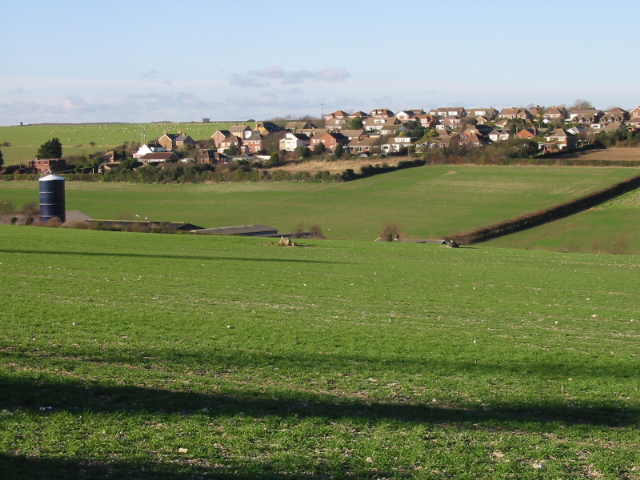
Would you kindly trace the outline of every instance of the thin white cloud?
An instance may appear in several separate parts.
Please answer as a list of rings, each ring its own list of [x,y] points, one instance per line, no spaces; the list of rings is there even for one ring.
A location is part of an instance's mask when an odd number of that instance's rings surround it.
[[[264,78],[273,79],[280,79],[284,77],[285,73],[281,66],[271,66],[269,67],[264,67],[261,71],[257,72],[250,72],[250,74]]]
[[[247,76],[242,76],[235,73],[230,80],[230,85],[243,88],[262,88],[270,86],[268,83],[258,79]]]
[[[308,81],[317,82],[333,82],[345,80],[350,77],[350,73],[343,67],[334,68],[328,67],[318,71],[303,70],[285,71],[281,66],[269,66],[257,71],[251,71],[243,75],[237,74],[233,74],[230,80],[230,84],[237,87],[248,88],[262,88],[271,86],[269,83],[262,80],[278,81],[283,85],[297,85],[302,84]]]
[[[329,82],[345,80],[351,76],[346,69],[341,67],[342,68],[326,68],[316,72],[305,70],[300,70],[287,73],[282,82],[284,84],[298,84],[303,83],[307,80],[322,82]]]

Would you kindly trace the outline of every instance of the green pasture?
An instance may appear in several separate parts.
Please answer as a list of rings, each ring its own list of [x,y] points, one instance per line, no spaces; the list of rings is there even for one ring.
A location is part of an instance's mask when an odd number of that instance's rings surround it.
[[[127,142],[139,142],[155,140],[162,136],[165,132],[174,133],[181,131],[189,135],[195,140],[205,140],[210,138],[216,130],[229,127],[230,123],[161,123],[139,124],[69,124],[35,125],[0,127],[0,145],[6,165],[25,163],[34,159],[40,145],[52,138],[59,138],[63,146],[63,155],[76,155],[93,153],[99,151],[104,151]],[[5,142],[9,142],[11,146],[7,147],[1,146]]]
[[[639,311],[640,257],[579,254],[471,247],[450,250],[439,245],[307,240],[304,247],[276,247],[259,238],[122,233],[35,227],[0,226],[0,340],[0,478],[235,479],[415,478],[640,479]]]
[[[386,224],[397,224],[404,235],[411,238],[435,238],[483,226],[567,201],[605,187],[636,174],[636,170],[619,168],[428,166],[405,170],[351,182],[338,184],[290,183],[243,183],[196,185],[163,185],[112,183],[67,182],[67,210],[79,210],[97,219],[146,218],[157,221],[182,221],[205,227],[264,224],[277,228],[281,233],[291,232],[299,223],[306,227],[319,224],[329,239],[374,240]],[[10,201],[17,205],[38,201],[38,185],[34,182],[17,182],[0,182],[0,201]]]
[[[562,219],[531,229],[488,241],[486,246],[552,250],[568,252],[581,252],[619,254],[640,254],[640,190],[636,190],[599,206],[569,217]]]

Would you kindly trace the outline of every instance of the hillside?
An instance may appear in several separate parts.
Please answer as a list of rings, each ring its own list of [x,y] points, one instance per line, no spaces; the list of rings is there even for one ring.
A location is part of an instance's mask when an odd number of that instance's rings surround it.
[[[230,123],[161,123],[139,124],[67,124],[35,125],[0,127],[0,145],[9,141],[10,147],[0,146],[6,165],[24,163],[34,159],[39,146],[52,138],[59,138],[63,146],[63,156],[86,154],[108,150],[125,142],[138,142],[149,141],[159,138],[166,132],[175,133],[181,131],[186,132],[195,140],[202,140],[210,138],[213,133],[220,128],[226,128]]]
[[[640,190],[636,190],[623,196],[573,216],[552,222],[535,228],[485,242],[487,246],[552,250],[567,252],[609,253],[618,254],[640,254]]]
[[[0,391],[0,478],[84,478],[188,479],[209,477],[234,479],[315,478],[610,478],[637,478],[640,401],[637,387],[640,292],[640,257],[577,255],[476,247],[453,249],[430,245],[309,240],[304,248],[267,247],[264,239],[143,234],[0,226],[0,284],[5,287],[0,300]]]
[[[327,237],[337,239],[374,240],[386,224],[397,224],[404,235],[411,238],[434,238],[483,226],[551,206],[602,188],[634,175],[634,169],[598,168],[430,166],[415,168],[342,184],[284,183],[262,183],[194,185],[167,185],[67,182],[67,210],[79,210],[98,219],[145,218],[160,221],[183,221],[206,227],[254,224],[267,224],[283,232],[290,232],[298,225],[320,225]],[[10,201],[19,206],[29,201],[38,202],[38,187],[35,182],[4,182],[1,186],[0,201]]]

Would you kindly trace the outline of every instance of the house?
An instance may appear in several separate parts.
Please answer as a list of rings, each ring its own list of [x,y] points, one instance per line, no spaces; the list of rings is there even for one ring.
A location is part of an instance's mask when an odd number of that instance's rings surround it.
[[[176,161],[180,158],[174,153],[170,151],[166,152],[152,152],[145,155],[137,159],[144,164],[154,164],[168,162]]]
[[[214,142],[216,147],[219,147],[221,143],[231,136],[231,133],[227,130],[218,130],[210,137],[212,138]]]
[[[412,146],[412,145],[416,138],[406,137],[393,137],[388,140],[388,143],[384,143],[380,146],[382,150],[388,153],[398,153],[403,149],[407,149]]]
[[[298,134],[287,132],[284,138],[280,140],[279,145],[280,150],[290,151],[294,151],[300,147],[309,147],[310,143],[310,140],[308,136],[303,134]]]
[[[475,118],[480,117],[484,117],[488,119],[494,118],[496,114],[496,109],[492,107],[488,107],[484,108],[470,108],[466,110],[466,116]]]
[[[366,113],[362,111],[358,111],[348,115],[349,118],[351,119],[359,117],[363,119],[367,118],[369,115]]]
[[[65,159],[52,158],[48,159],[40,159],[34,160],[29,162],[29,168],[34,169],[41,173],[48,172],[60,172],[66,170],[68,167]]]
[[[321,143],[325,145],[326,149],[332,151],[336,149],[338,145],[346,146],[349,142],[348,138],[340,133],[336,132],[329,132],[321,136],[314,136],[311,140],[311,146],[314,150],[317,145]]]
[[[546,143],[541,147],[545,150],[570,150],[576,148],[576,137],[573,135],[568,133],[561,128],[556,128],[553,133],[545,137]]]
[[[419,122],[422,127],[427,128],[435,128],[437,121],[436,117],[434,115],[426,114],[419,114],[414,117],[413,120]]]
[[[428,113],[435,116],[442,117],[455,117],[462,118],[467,116],[466,111],[463,107],[438,107],[440,108],[431,109]]]
[[[139,147],[139,148],[131,157],[138,159],[143,156],[149,153],[158,152],[164,152],[169,151],[161,145],[157,143],[148,143],[150,144],[145,144]]]
[[[178,134],[170,134],[165,132],[163,136],[158,139],[156,143],[160,145],[166,149],[166,151],[171,150],[177,148],[183,148],[188,145],[195,145],[195,141],[189,136],[180,131]]]
[[[592,124],[597,123],[604,113],[601,111],[594,108],[588,108],[582,109],[576,108],[569,111],[569,120],[571,123],[588,124]]]
[[[236,136],[242,139],[245,139],[249,137],[254,133],[252,129],[248,125],[244,124],[238,125],[239,124],[234,124],[227,129],[231,134]]]
[[[363,120],[363,125],[366,131],[380,131],[385,127],[391,125],[400,125],[399,121],[394,116],[388,117],[377,117],[371,116]]]
[[[515,134],[514,137],[520,139],[532,139],[536,137],[538,133],[538,130],[534,127],[532,128],[522,129]]]
[[[610,122],[612,123],[603,124],[599,124],[599,129],[597,129],[597,133],[606,132],[611,132],[624,131],[625,129],[624,124],[621,122]],[[592,130],[594,126],[595,125],[591,125]]]
[[[445,128],[452,129],[459,129],[462,125],[462,119],[456,116],[449,116],[444,118],[440,119],[440,124],[445,126]]]
[[[381,127],[379,131],[380,135],[392,135],[397,136],[400,132],[404,132],[408,131],[407,127],[406,127],[402,124],[398,123],[396,124],[392,124],[390,125],[388,124],[382,127]]]
[[[444,131],[439,131],[439,136],[434,138],[430,138],[425,141],[421,144],[422,149],[426,149],[445,148],[455,144],[459,143],[461,139],[460,134],[455,134],[451,135]]]
[[[603,124],[616,123],[620,123],[628,121],[630,118],[629,112],[623,109],[617,107],[608,111],[601,117],[599,121]]]
[[[341,129],[340,134],[347,138],[348,140],[359,139],[364,138],[366,135],[364,129],[353,130],[349,129],[350,130],[342,130]]]
[[[220,153],[224,153],[224,151],[231,148],[235,146],[242,150],[243,141],[242,138],[236,136],[232,134],[230,134],[221,140],[216,142],[217,151]]]
[[[630,111],[630,118],[632,119],[636,119],[640,118],[640,106],[639,106]]]
[[[459,144],[467,146],[480,146],[486,144],[486,140],[481,136],[474,132],[472,133],[465,132],[465,133],[460,135]]]
[[[533,116],[531,114],[528,110],[514,107],[509,108],[505,108],[500,111],[497,118],[510,120],[511,119],[517,119],[530,121],[533,120]]]
[[[263,121],[265,122],[256,122],[255,130],[264,137],[268,136],[270,134],[278,132],[283,130],[283,128],[276,124],[272,122]]]
[[[198,161],[202,163],[209,164],[225,163],[230,159],[227,156],[214,150],[206,149],[200,149],[197,155]]]
[[[307,135],[309,138],[317,136],[321,136],[330,131],[329,129],[325,128],[317,128],[313,129],[302,129],[301,131],[292,133],[299,133]]]
[[[493,130],[488,134],[488,138],[493,142],[508,140],[510,136],[509,132],[501,130]]]
[[[345,119],[349,118],[349,114],[345,112],[342,110],[338,110],[334,112],[324,115],[325,122],[333,118],[340,118]]]
[[[243,153],[255,154],[263,150],[263,140],[261,135],[257,132],[252,132],[252,135],[248,137],[243,140]]]
[[[374,153],[380,150],[380,137],[371,137],[367,136],[360,139],[354,139],[349,142],[347,146],[347,150],[351,153],[357,154],[366,153]]]
[[[407,110],[404,110],[400,112],[396,113],[395,117],[401,122],[403,123],[414,120],[417,115],[424,115],[425,113],[423,109],[411,109]]]
[[[285,129],[294,133],[298,133],[304,129],[314,129],[318,127],[311,122],[305,121],[291,121],[286,124]]]
[[[504,130],[508,129],[509,120],[507,119],[502,119],[495,122],[495,128],[500,130]]]
[[[394,117],[394,113],[390,110],[385,108],[379,108],[381,109],[376,109],[372,110],[369,114],[369,117],[387,118]]]
[[[347,127],[352,121],[347,117],[335,117],[325,120],[325,128],[331,131],[336,130],[340,130]]]
[[[548,108],[542,113],[543,123],[552,123],[557,124],[564,123],[567,117],[567,110],[563,107],[559,107],[553,106]]]

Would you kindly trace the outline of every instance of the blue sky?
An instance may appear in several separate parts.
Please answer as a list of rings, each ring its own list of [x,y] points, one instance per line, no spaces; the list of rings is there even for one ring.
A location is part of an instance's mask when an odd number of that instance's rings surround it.
[[[320,115],[322,111],[422,108],[441,106],[494,107],[571,104],[578,98],[589,100],[598,108],[618,106],[629,109],[640,105],[640,65],[635,56],[640,2],[572,0],[526,2],[504,1],[321,1],[215,1],[185,0],[180,2],[138,0],[98,2],[70,0],[27,1],[3,0],[0,4],[2,23],[0,58],[0,125],[49,122],[126,122],[177,121],[266,119],[276,116]]]

